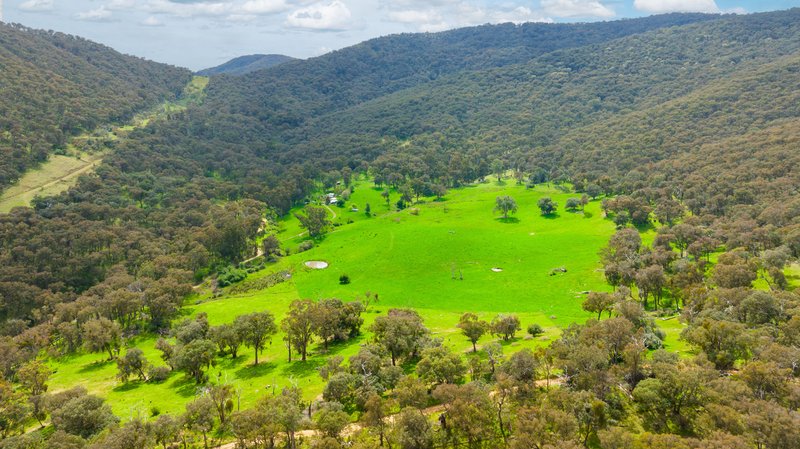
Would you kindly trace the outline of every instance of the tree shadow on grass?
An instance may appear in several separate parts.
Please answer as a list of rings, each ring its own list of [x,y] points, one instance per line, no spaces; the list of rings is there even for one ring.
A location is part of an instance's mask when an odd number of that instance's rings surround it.
[[[552,212],[554,213],[546,214],[542,214],[541,217],[547,219],[555,219],[560,218],[560,214],[556,212]]]
[[[515,224],[520,222],[520,219],[515,217],[508,217],[506,218],[500,217],[495,219],[495,221],[502,223],[509,224]]]
[[[237,367],[247,360],[247,356],[240,354],[235,358],[225,357],[218,361],[216,366],[226,370],[232,369]]]
[[[105,360],[93,362],[85,365],[77,372],[82,373],[89,373],[104,369],[107,365],[115,363],[113,360],[109,360],[105,359]]]
[[[316,359],[308,360],[308,358],[305,362],[301,361],[294,361],[290,364],[285,365],[280,374],[284,376],[307,377],[317,374],[319,368],[323,366],[326,362],[324,359]]]
[[[329,357],[337,354],[355,344],[358,344],[364,340],[364,335],[359,336],[342,341],[334,341],[329,343],[327,351],[321,343],[316,346],[314,351],[315,355],[320,355],[324,357]]]
[[[236,376],[241,379],[250,379],[264,376],[270,373],[275,370],[276,366],[275,362],[261,362],[257,365],[249,365],[240,369],[236,371]]]
[[[645,224],[641,225],[634,225],[638,232],[643,233],[653,230],[655,230],[655,227],[652,222],[649,221]]]
[[[138,389],[141,386],[141,382],[125,382],[124,384],[117,386],[112,389],[115,392],[126,392]]]
[[[182,397],[191,397],[197,394],[198,385],[195,380],[188,376],[181,376],[171,383],[169,388],[175,392]]]
[[[497,340],[503,348],[510,347],[511,347],[518,343],[521,339],[520,337],[515,337],[508,340],[502,339]]]

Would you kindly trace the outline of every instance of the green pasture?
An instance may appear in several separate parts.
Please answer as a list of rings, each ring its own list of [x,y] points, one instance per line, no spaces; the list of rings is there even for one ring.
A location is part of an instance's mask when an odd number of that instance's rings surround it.
[[[399,212],[394,206],[400,195],[392,191],[389,207],[381,195],[382,190],[365,181],[358,181],[345,207],[329,206],[329,214],[336,225],[313,249],[298,253],[298,245],[308,239],[293,213],[280,219],[273,230],[291,254],[249,276],[244,285],[284,269],[291,272],[291,279],[274,287],[234,295],[226,292],[216,297],[204,290],[189,299],[182,313],[187,319],[206,312],[212,326],[233,321],[236,316],[257,311],[269,311],[282,320],[292,300],[300,298],[356,300],[367,291],[378,293],[380,301],[364,314],[364,329],[391,307],[412,307],[420,313],[433,334],[452,349],[466,353],[472,348],[455,326],[461,313],[472,311],[488,321],[498,313],[517,313],[524,325],[516,340],[505,344],[507,354],[520,349],[550,344],[568,324],[591,317],[579,307],[588,290],[607,290],[597,255],[614,231],[614,224],[602,217],[599,200],[591,202],[584,212],[564,212],[563,205],[570,195],[545,185],[530,189],[509,183],[489,182],[453,190],[439,202],[430,197]],[[50,362],[55,371],[51,384],[51,392],[79,385],[108,399],[115,412],[124,419],[151,415],[153,407],[162,413],[180,413],[200,388],[178,371],[162,384],[131,382],[123,385],[115,379],[116,365],[100,353],[75,355]],[[237,359],[221,358],[208,372],[212,381],[234,384],[241,408],[251,406],[258,398],[289,385],[301,386],[307,399],[319,398],[325,384],[316,371],[330,355],[351,356],[371,337],[367,331],[359,338],[332,346],[326,351],[320,346],[313,347],[308,361],[288,363],[282,335],[278,334],[259,358],[261,363],[255,367],[253,351],[244,347]],[[693,354],[691,348],[678,338],[685,325],[676,317],[655,319],[666,333],[665,348],[685,356]],[[495,197],[508,194],[516,199],[520,210],[506,221],[493,211]],[[152,336],[130,340],[127,344],[141,348],[152,363],[162,364]],[[554,217],[541,217],[536,203],[541,196],[550,196],[562,206]],[[525,336],[525,327],[536,322],[545,328],[545,335],[534,340]],[[326,261],[330,267],[319,271],[305,266],[306,261]],[[796,285],[800,272],[796,264],[786,271],[790,282]],[[339,275],[348,274],[352,283],[340,286]],[[653,239],[654,230],[644,232],[643,239]],[[566,268],[566,273],[551,274],[553,268]],[[488,335],[479,342],[480,346],[495,339]],[[372,215],[363,213],[367,202],[371,207]]]
[[[368,291],[379,293],[380,301],[365,314],[365,329],[378,316],[392,307],[411,307],[419,311],[433,334],[455,350],[468,352],[472,347],[454,326],[465,311],[476,312],[488,321],[498,313],[517,313],[524,325],[516,340],[507,344],[507,352],[546,344],[558,336],[560,328],[590,316],[580,309],[585,291],[607,289],[600,269],[598,253],[615,229],[611,222],[602,218],[598,201],[590,203],[583,214],[561,211],[554,217],[541,217],[536,203],[541,196],[551,196],[562,205],[570,195],[544,185],[531,190],[519,185],[491,182],[454,190],[439,202],[429,198],[400,212],[393,207],[400,195],[392,193],[391,208],[369,182],[359,182],[345,208],[331,207],[338,225],[311,250],[299,253],[295,250],[305,236],[291,213],[277,224],[279,236],[292,253],[245,280],[249,283],[282,269],[291,271],[292,279],[269,289],[213,298],[208,292],[189,299],[183,313],[188,318],[204,311],[213,325],[229,322],[239,315],[256,311],[271,311],[280,321],[293,299],[336,297],[346,301],[354,300]],[[163,412],[178,412],[197,394],[197,386],[178,372],[161,384],[130,382],[126,386],[115,380],[116,366],[100,353],[79,355],[52,361],[55,372],[50,387],[54,391],[78,385],[107,398],[117,414],[124,418],[149,415],[153,407]],[[314,347],[309,361],[289,363],[281,335],[276,335],[259,359],[263,362],[254,367],[252,350],[244,349],[236,360],[221,359],[208,371],[212,380],[235,384],[242,408],[250,405],[262,395],[291,384],[302,387],[308,400],[319,396],[325,384],[315,371],[331,355],[351,356],[370,336],[367,332],[362,337],[328,348]],[[512,195],[520,208],[509,220],[502,220],[492,209],[497,195]],[[128,342],[144,350],[151,363],[162,364],[152,336]],[[535,322],[545,327],[545,335],[534,340],[526,337],[524,328]],[[312,270],[303,264],[313,259],[329,262],[328,270]],[[351,284],[339,285],[339,275],[348,274]],[[552,268],[565,267],[567,272],[550,276]],[[368,201],[374,216],[367,217],[363,209]],[[485,336],[479,345],[495,339]],[[354,203],[360,211],[350,212]]]

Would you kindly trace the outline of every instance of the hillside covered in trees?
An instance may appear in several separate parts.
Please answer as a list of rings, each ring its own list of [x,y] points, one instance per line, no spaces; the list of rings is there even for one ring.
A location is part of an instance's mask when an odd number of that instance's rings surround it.
[[[498,25],[376,39],[317,58],[290,62],[241,76],[212,78],[205,102],[171,118],[131,132],[96,171],[67,192],[0,216],[0,351],[2,438],[50,416],[55,443],[121,448],[139,434],[141,445],[205,442],[212,431],[235,436],[242,447],[298,447],[301,428],[313,427],[313,447],[397,447],[405,449],[456,448],[797,448],[800,437],[800,299],[785,270],[800,257],[800,92],[800,9],[751,15],[668,15],[610,23]],[[305,367],[307,346],[315,339],[325,347],[361,337],[365,302],[293,301],[282,318],[263,311],[239,316],[231,323],[211,327],[207,316],[181,317],[193,285],[210,276],[236,283],[237,265],[257,255],[260,244],[267,259],[283,257],[285,247],[261,231],[324,189],[344,197],[354,178],[368,179],[401,209],[419,198],[442,199],[448,190],[507,173],[532,188],[545,183],[576,195],[568,205],[574,212],[595,198],[618,230],[599,255],[609,292],[588,292],[582,307],[598,317],[569,327],[551,344],[535,351],[509,349],[521,323],[511,315],[498,315],[491,323],[465,313],[457,328],[474,343],[489,331],[509,345],[489,344],[473,357],[453,353],[431,334],[417,311],[397,308],[375,317],[357,354],[316,367],[327,385],[311,423],[302,416],[313,409],[295,388],[264,397],[256,408],[233,413],[234,389],[208,379],[209,368],[246,345],[258,354],[268,336],[282,332],[293,365]],[[69,357],[82,351],[106,353],[118,365],[123,389],[130,378],[155,379],[183,371],[184,382],[205,388],[180,418],[132,419],[121,428],[103,400],[78,389],[45,395],[47,372],[39,356]],[[160,335],[161,372],[149,372],[140,349],[132,347],[123,356],[124,339]],[[161,80],[162,96],[186,80],[187,72],[142,64],[134,77]],[[663,349],[662,314],[682,322],[681,341],[692,350],[680,357]],[[72,128],[87,128],[135,109],[132,101],[117,114],[98,105]],[[312,206],[296,216],[313,236],[326,226],[326,209]],[[35,435],[8,438],[0,447],[49,447]],[[72,38],[25,30],[12,33],[46,42],[74,42]],[[558,208],[550,199],[539,207],[555,221]],[[93,411],[91,425],[78,425],[85,410]],[[285,273],[275,273],[263,285],[284,282]],[[65,111],[45,111],[53,121]]]
[[[107,47],[74,36],[30,29],[17,25],[0,24],[0,69],[3,75],[0,81],[0,189],[15,181],[29,168],[41,163],[56,149],[64,149],[69,137],[84,131],[92,131],[102,124],[121,123],[135,113],[179,94],[190,78],[190,71],[120,54]]]
[[[226,75],[239,76],[276,66],[296,59],[288,56],[273,54],[268,55],[257,54],[253,55],[240,56],[218,66],[202,70],[196,73],[199,75],[204,76]]]

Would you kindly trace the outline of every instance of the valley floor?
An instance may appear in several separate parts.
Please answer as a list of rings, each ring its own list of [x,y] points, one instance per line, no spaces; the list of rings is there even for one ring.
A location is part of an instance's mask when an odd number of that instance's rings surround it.
[[[393,307],[415,308],[436,337],[453,349],[466,352],[472,347],[455,326],[461,314],[469,310],[489,320],[499,313],[519,314],[523,327],[516,340],[504,343],[507,352],[549,344],[571,322],[582,322],[591,315],[581,310],[581,303],[589,290],[607,290],[597,254],[613,232],[614,224],[602,217],[599,200],[590,203],[584,212],[561,212],[552,219],[541,216],[535,202],[542,196],[550,196],[562,205],[571,195],[543,185],[530,190],[510,183],[489,182],[451,191],[441,202],[430,199],[398,212],[393,205],[400,196],[393,193],[388,207],[379,190],[366,181],[358,183],[345,208],[330,207],[335,228],[309,251],[298,253],[298,245],[307,239],[296,218],[290,214],[278,223],[277,235],[291,254],[234,286],[242,293],[223,292],[217,295],[201,287],[183,310],[187,318],[205,312],[211,325],[231,322],[236,316],[257,311],[271,311],[278,321],[284,317],[291,301],[299,298],[357,300],[368,291],[379,294],[379,302],[363,315],[365,331],[376,317]],[[308,398],[317,398],[325,384],[316,371],[332,355],[351,356],[372,336],[367,331],[360,337],[327,349],[316,345],[308,362],[288,362],[281,334],[275,336],[254,367],[252,351],[242,350],[238,358],[221,358],[209,371],[210,380],[231,383],[241,393],[237,401],[245,409],[263,395],[292,384],[301,387]],[[179,412],[195,395],[198,387],[179,372],[160,384],[130,382],[122,385],[115,379],[116,363],[106,361],[103,354],[82,354],[55,361],[51,387],[54,391],[80,385],[108,399],[115,412],[124,419],[156,409],[160,412]],[[520,211],[505,221],[492,211],[497,195],[513,195]],[[141,337],[129,343],[142,349],[150,362],[161,365],[154,337]],[[288,281],[260,290],[259,280],[281,271],[292,273]],[[536,339],[524,338],[524,328],[536,322],[546,330],[544,336]],[[322,271],[306,267],[305,261],[326,261],[330,266]],[[341,274],[347,274],[352,281],[345,286],[338,283]],[[566,267],[566,273],[551,274],[553,268]],[[496,339],[485,335],[478,346]],[[373,214],[368,218],[364,212],[368,203]]]

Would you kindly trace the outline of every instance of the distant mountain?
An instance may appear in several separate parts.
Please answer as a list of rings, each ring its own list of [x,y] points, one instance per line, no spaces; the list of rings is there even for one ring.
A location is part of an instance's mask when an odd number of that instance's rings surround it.
[[[148,107],[180,93],[191,76],[191,71],[118,53],[112,49],[85,39],[55,32],[34,30],[17,25],[0,24],[0,157],[0,189],[13,182],[29,168],[47,159],[51,151],[64,145],[70,135],[93,129],[104,123],[121,121]]]
[[[291,61],[295,60],[295,58],[283,55],[271,54],[268,55],[256,54],[254,55],[248,55],[235,58],[221,65],[215,67],[202,70],[196,73],[199,75],[206,76],[220,75],[225,74],[235,76],[241,76],[256,71],[276,66]]]

